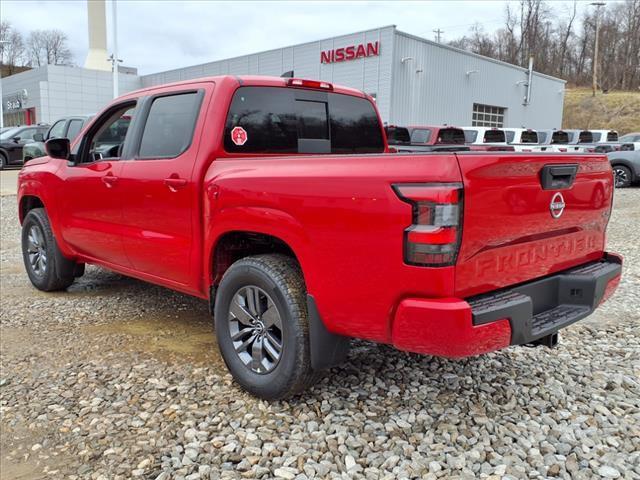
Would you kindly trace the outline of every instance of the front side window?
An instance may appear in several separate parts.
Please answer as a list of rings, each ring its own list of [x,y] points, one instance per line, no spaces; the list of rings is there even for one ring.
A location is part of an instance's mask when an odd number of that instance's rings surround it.
[[[47,139],[60,138],[64,137],[64,132],[66,120],[60,120],[54,124],[50,129],[48,134]]]
[[[30,129],[25,129],[19,132],[17,136],[19,137],[21,141],[32,141],[35,133],[38,133],[39,130],[35,128],[28,128]]]
[[[83,143],[86,145],[86,155],[81,160],[83,163],[97,161],[104,158],[115,159],[119,159],[121,155],[127,135],[135,110],[135,103],[128,103],[113,110],[108,115],[97,122],[95,128],[91,128],[91,132]]]
[[[382,153],[384,149],[384,142],[377,115],[372,103],[363,98],[327,92],[317,99],[300,98],[306,92],[319,93],[315,91],[276,87],[241,87],[234,94],[225,126],[224,139],[225,151],[233,153],[308,153],[310,148],[320,142],[328,147],[312,153]]]
[[[201,96],[196,92],[192,92],[160,97],[154,99],[149,111],[142,136],[139,153],[140,158],[170,158],[178,156],[185,151],[191,143],[193,135],[201,101]]]
[[[84,120],[78,119],[73,119],[69,122],[69,126],[67,132],[67,138],[71,141],[73,141],[81,130],[84,123]]]
[[[411,143],[427,143],[430,139],[431,135],[431,131],[427,129],[413,129],[411,132]]]

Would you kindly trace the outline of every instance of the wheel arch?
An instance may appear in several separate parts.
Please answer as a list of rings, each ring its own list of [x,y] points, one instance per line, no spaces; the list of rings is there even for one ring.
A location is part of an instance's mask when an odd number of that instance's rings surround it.
[[[29,211],[35,208],[46,208],[44,203],[40,196],[32,194],[25,194],[20,198],[19,207],[19,220],[21,225]]]

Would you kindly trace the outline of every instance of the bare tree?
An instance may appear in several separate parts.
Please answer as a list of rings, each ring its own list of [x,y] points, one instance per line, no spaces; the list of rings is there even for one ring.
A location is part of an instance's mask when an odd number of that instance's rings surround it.
[[[505,26],[492,34],[485,33],[479,24],[473,25],[468,35],[453,41],[452,45],[510,63],[526,67],[529,56],[534,56],[534,65],[537,71],[565,79],[576,85],[588,85],[594,56],[595,12],[590,9],[579,19],[575,2],[573,8],[558,12],[553,12],[543,0],[521,0],[517,9],[511,3],[505,8]],[[599,43],[601,81],[599,88],[635,90],[640,87],[640,0],[626,0],[622,2],[609,4],[601,13],[601,25]]]
[[[4,21],[0,23],[0,63],[7,67],[8,74],[14,74],[16,67],[22,65],[24,58],[25,48],[24,41],[21,34],[16,30],[12,26],[9,22]]]
[[[49,64],[58,65],[66,65],[72,63],[72,55],[70,50],[67,45],[67,36],[61,30],[34,30],[30,35],[27,44],[27,55],[32,66],[41,66]]]

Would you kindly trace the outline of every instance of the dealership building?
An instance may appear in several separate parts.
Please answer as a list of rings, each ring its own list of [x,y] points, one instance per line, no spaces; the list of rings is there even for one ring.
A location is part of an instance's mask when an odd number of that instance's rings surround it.
[[[565,81],[399,31],[394,25],[178,69],[140,76],[133,69],[119,73],[119,92],[123,93],[143,87],[215,75],[291,75],[301,78],[317,79],[356,88],[374,96],[385,123],[403,125],[440,124],[544,128],[560,128],[562,119]],[[2,97],[5,125],[40,122],[52,122],[61,116],[97,112],[111,99],[112,75],[109,71],[51,65],[16,74],[2,79]]]

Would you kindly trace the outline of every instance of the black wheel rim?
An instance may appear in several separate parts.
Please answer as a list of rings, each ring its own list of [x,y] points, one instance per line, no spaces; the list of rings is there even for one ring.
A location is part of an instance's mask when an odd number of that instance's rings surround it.
[[[615,168],[614,170],[615,180],[615,186],[618,187],[624,186],[627,184],[628,180],[628,176],[627,172],[623,169],[619,168]]]
[[[263,374],[269,373],[275,369],[280,360],[283,350],[282,318],[275,304],[269,295],[259,287],[251,285],[240,288],[234,295],[231,301],[228,317],[230,335],[235,353],[244,365],[254,373]]]
[[[27,236],[27,254],[30,267],[33,273],[38,276],[42,276],[46,273],[47,267],[47,260],[46,243],[44,235],[39,225],[32,225],[29,229]]]

